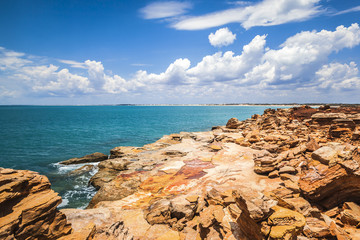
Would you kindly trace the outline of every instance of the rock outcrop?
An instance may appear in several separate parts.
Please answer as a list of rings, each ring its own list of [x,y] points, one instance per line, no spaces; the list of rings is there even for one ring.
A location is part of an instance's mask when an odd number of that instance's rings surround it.
[[[73,227],[73,234],[64,236],[63,239],[80,239],[86,236],[96,239],[227,239],[271,239],[360,239],[360,149],[360,108],[324,106],[316,109],[306,106],[287,109],[266,109],[263,115],[255,115],[244,121],[233,118],[229,120],[226,126],[213,127],[211,131],[173,134],[162,138],[154,143],[139,147],[118,147],[110,150],[110,158],[99,163],[99,170],[89,182],[99,190],[86,209],[61,209]]]
[[[61,203],[61,198],[50,187],[50,183],[46,177],[34,172],[23,170],[4,169],[0,167],[0,239],[57,239],[70,233],[72,229],[64,214],[57,210],[57,206]]]
[[[102,153],[97,152],[92,154],[91,154],[78,158],[72,158],[65,161],[60,162],[60,164],[66,165],[75,164],[88,163],[104,161],[104,160],[108,159],[108,156]]]

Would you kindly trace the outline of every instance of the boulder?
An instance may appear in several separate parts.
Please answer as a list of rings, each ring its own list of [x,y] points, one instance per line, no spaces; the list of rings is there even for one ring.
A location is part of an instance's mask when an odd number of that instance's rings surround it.
[[[332,162],[336,162],[336,160],[338,156],[338,152],[333,148],[328,146],[323,146],[325,147],[322,147],[313,152],[312,155],[311,155],[314,160],[317,160],[324,164],[329,165],[331,161]]]
[[[112,201],[119,200],[132,194],[136,192],[141,183],[141,181],[140,177],[135,174],[121,174],[109,182],[102,185],[98,192],[95,195],[91,200],[87,208],[90,208],[95,207],[96,204],[102,201]]]
[[[344,202],[348,201],[352,201],[360,199],[360,176],[357,172],[358,164],[351,165],[349,164],[347,169],[338,164],[331,167],[321,164],[309,167],[309,170],[304,170],[299,181],[299,186],[303,195],[308,199],[328,209],[335,207]],[[356,169],[350,169],[351,166]],[[349,160],[351,162],[355,161]]]
[[[269,156],[262,156],[264,157],[255,158],[254,161],[255,165],[254,168],[254,172],[260,174],[266,174],[271,172],[275,170],[280,159]]]
[[[306,223],[306,218],[300,213],[278,206],[273,207],[274,213],[269,217],[268,222],[269,226],[271,226],[271,230],[269,235],[269,239],[294,239],[303,229]]]
[[[240,121],[236,118],[233,118],[229,119],[226,125],[227,128],[232,129],[236,129],[241,125],[241,121]]]
[[[145,218],[148,222],[150,224],[161,224],[168,223],[171,218],[171,204],[169,200],[165,199],[161,199],[150,206],[144,213]]]
[[[97,152],[92,154],[91,154],[78,158],[72,158],[68,160],[60,162],[60,164],[66,165],[77,164],[84,163],[99,162],[108,159],[108,156],[102,153]]]
[[[101,172],[102,169],[106,169],[109,171],[122,171],[127,170],[127,166],[131,163],[126,159],[120,158],[113,158],[115,159],[110,159],[100,162],[98,166]]]
[[[341,119],[337,119],[333,120],[333,124],[340,128],[347,128],[351,130],[352,131],[354,131],[356,127],[356,125],[354,121],[351,119],[343,118]]]
[[[310,137],[309,136],[308,141],[306,145],[306,150],[310,152],[313,152],[320,148],[319,144],[316,142],[314,138]]]
[[[61,198],[50,188],[51,184],[47,178],[35,172],[23,170],[16,170],[0,168],[0,239],[57,239],[68,234],[72,231],[71,225],[67,223],[65,215],[56,208],[62,202]]]
[[[283,174],[296,174],[296,172],[297,172],[295,168],[291,166],[285,166],[279,169],[279,173],[280,175]]]
[[[240,228],[242,233],[246,236],[246,238],[254,240],[259,240],[263,239],[263,235],[262,234],[261,229],[257,223],[251,218],[250,213],[247,206],[246,201],[241,195],[239,191],[234,191],[233,194],[236,204],[236,205],[240,211],[240,213],[236,221]]]
[[[310,218],[306,218],[306,224],[303,231],[306,237],[307,236],[308,238],[325,239],[331,239],[332,237],[329,227],[325,222],[317,218],[313,218],[309,217]]]
[[[180,219],[184,218],[188,220],[190,220],[194,217],[196,205],[197,204],[191,203],[184,197],[186,196],[180,196],[171,200],[171,216],[177,218],[175,219]]]
[[[358,225],[360,222],[360,206],[353,202],[345,202],[343,206],[343,211],[342,211],[340,216],[341,220],[344,224],[350,224],[348,225],[358,226]]]
[[[333,120],[337,119],[346,118],[346,115],[343,113],[316,113],[311,116],[312,120],[320,125],[330,125],[333,121]]]

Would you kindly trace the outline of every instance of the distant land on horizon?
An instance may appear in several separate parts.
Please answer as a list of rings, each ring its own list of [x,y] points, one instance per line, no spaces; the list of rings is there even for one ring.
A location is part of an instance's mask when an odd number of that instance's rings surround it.
[[[24,105],[20,104],[8,105],[0,105],[0,106],[4,107],[5,106],[301,106],[305,105],[315,107],[319,106],[326,105],[334,107],[340,106],[347,107],[347,106],[352,107],[360,107],[360,102],[359,104],[337,103],[224,103],[220,104],[92,104],[86,105],[88,104],[68,105],[44,105],[40,104],[32,105],[34,104]]]

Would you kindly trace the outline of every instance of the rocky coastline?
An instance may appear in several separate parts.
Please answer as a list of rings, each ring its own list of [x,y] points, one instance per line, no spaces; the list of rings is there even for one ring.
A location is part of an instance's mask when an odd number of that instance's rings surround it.
[[[360,239],[360,107],[337,107],[323,106],[316,108],[302,106],[286,109],[266,109],[263,115],[255,115],[243,122],[232,117],[225,126],[218,126],[207,132],[184,132],[168,135],[151,144],[140,147],[117,147],[111,150],[109,158],[105,155],[97,153],[63,162],[69,164],[99,161],[97,172],[89,182],[98,190],[86,209],[56,209],[62,199],[50,189],[50,184],[46,177],[30,171],[0,168],[0,239],[170,239],[194,240],[201,239],[247,239],[251,240],[264,239]],[[86,165],[73,174],[80,174],[92,167]]]

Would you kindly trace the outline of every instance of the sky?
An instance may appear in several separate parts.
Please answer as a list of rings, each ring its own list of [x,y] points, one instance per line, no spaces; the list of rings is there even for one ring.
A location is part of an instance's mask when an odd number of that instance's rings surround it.
[[[360,2],[356,0],[257,0],[246,1],[226,0],[149,1],[145,0],[31,0],[0,0],[0,105],[25,104],[58,105],[131,104],[186,104],[239,103],[360,103]]]

